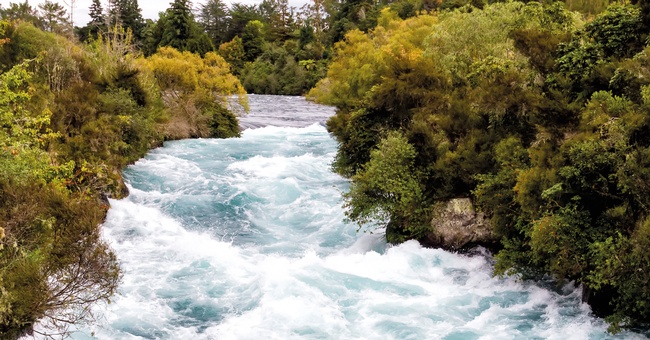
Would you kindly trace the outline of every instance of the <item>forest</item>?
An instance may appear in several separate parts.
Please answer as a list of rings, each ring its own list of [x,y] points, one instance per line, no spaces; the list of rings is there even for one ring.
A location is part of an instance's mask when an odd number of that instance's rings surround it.
[[[451,198],[468,197],[488,216],[500,243],[495,248],[495,274],[517,276],[524,280],[545,278],[582,285],[595,313],[607,317],[613,331],[650,324],[650,173],[650,72],[649,65],[650,1],[634,1],[338,0],[315,0],[296,10],[285,0],[264,0],[256,6],[210,0],[200,3],[175,0],[155,20],[143,18],[137,0],[92,1],[87,25],[74,27],[66,7],[47,1],[33,8],[27,1],[0,8],[0,338],[11,339],[34,333],[65,337],[72,325],[93,322],[92,306],[111,301],[121,277],[118,259],[101,237],[100,225],[108,209],[108,199],[128,195],[120,170],[166,140],[202,137],[238,137],[237,109],[247,110],[246,93],[300,95],[338,108],[326,126],[340,146],[332,169],[352,181],[344,202],[351,220],[361,225],[380,220],[387,226],[387,241],[394,243],[423,238],[432,228],[432,206]]]

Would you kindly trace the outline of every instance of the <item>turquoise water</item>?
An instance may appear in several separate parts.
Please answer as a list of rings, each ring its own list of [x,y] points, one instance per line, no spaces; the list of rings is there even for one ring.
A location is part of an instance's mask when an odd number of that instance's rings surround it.
[[[332,109],[307,103],[302,98],[251,96],[253,111],[241,124],[252,128],[245,130],[241,138],[222,140],[204,139],[169,142],[124,171],[131,194],[124,200],[113,200],[103,232],[120,259],[125,274],[119,295],[108,305],[97,308],[98,323],[73,335],[77,339],[496,339],[608,339],[605,322],[591,316],[589,307],[580,303],[580,292],[573,288],[557,289],[493,277],[489,255],[468,256],[420,247],[415,241],[396,246],[386,245],[381,231],[358,233],[356,225],[346,224],[340,195],[348,187],[347,181],[329,170],[337,146],[321,124]],[[615,338],[646,338],[638,334],[624,333]]]

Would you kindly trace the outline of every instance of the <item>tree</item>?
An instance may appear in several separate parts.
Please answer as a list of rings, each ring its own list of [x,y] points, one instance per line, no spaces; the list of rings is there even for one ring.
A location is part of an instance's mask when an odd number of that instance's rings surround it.
[[[321,0],[312,0],[301,7],[301,16],[303,16],[302,22],[303,26],[306,25],[313,27],[316,38],[318,42],[323,42],[322,34],[326,31],[328,27],[326,17],[335,13],[328,13],[328,12],[325,6],[325,1]]]
[[[252,20],[264,20],[262,16],[259,12],[258,7],[254,5],[246,5],[239,3],[233,3],[230,8],[229,13],[228,12],[230,18],[228,22],[228,33],[225,38],[226,41],[230,41],[236,36],[240,36],[243,34],[245,26]]]
[[[371,152],[370,159],[362,171],[355,175],[349,192],[345,194],[345,206],[349,208],[347,214],[351,219],[363,224],[378,220],[387,223],[396,224],[393,228],[402,232],[408,231],[411,236],[420,237],[429,229],[430,218],[429,209],[421,204],[423,200],[423,187],[415,166],[416,151],[403,135],[397,132],[392,132],[380,142],[377,148]],[[398,240],[388,240],[394,242]]]
[[[198,16],[199,22],[203,29],[212,40],[216,47],[225,41],[228,30],[228,9],[225,3],[221,0],[208,0],[205,4],[201,5]]]
[[[68,29],[69,29],[71,24],[68,20],[68,15],[66,9],[58,3],[54,3],[46,0],[44,3],[38,5],[40,11],[40,15],[44,30],[51,32],[58,33],[62,33]]]
[[[243,45],[241,37],[236,37],[232,40],[224,43],[219,46],[218,52],[231,66],[233,73],[238,74],[240,73],[244,66],[244,62],[245,54]]]
[[[29,112],[26,107],[31,97],[28,91],[28,82],[32,79],[33,75],[27,71],[29,64],[26,62],[15,66],[0,75],[0,124],[3,128],[0,134],[0,147],[17,148],[21,150],[33,147],[40,147],[33,142],[40,138],[48,138],[42,132],[49,125],[51,112],[41,112],[38,116]]]
[[[93,0],[91,5],[89,9],[89,15],[91,19],[87,26],[88,34],[95,37],[101,32],[107,30],[106,24],[106,20],[101,3],[101,0]]]
[[[150,19],[146,19],[142,34],[141,49],[145,56],[149,56],[155,53],[157,49],[162,36],[162,29],[165,25],[163,23],[165,19],[164,11],[159,14],[159,18],[157,22]]]
[[[265,43],[263,36],[263,29],[264,25],[259,20],[255,20],[248,22],[244,29],[242,36],[242,43],[244,48],[245,56],[245,61],[253,61],[263,52],[263,48]]]
[[[154,25],[147,28],[147,45],[155,42],[157,47],[170,46],[181,51],[189,51],[204,56],[207,52],[214,51],[214,45],[208,36],[195,21],[190,8],[190,2],[186,0],[175,0],[171,5],[164,13],[160,13],[158,22]],[[146,47],[146,51],[151,51],[152,47]]]
[[[650,28],[650,24],[647,19],[650,19],[650,1],[646,0],[632,0],[631,3],[636,5],[640,8],[641,12],[641,19],[646,29],[646,31]]]
[[[607,57],[613,56],[618,58],[623,57],[630,57],[642,50],[645,45],[647,32],[644,32],[644,26],[639,9],[631,6],[610,6],[606,11],[602,13],[593,21],[585,25],[585,34],[599,46]]]
[[[301,26],[299,33],[299,48],[304,49],[306,45],[307,45],[313,42],[315,38],[314,29],[309,23],[310,22],[307,22]]]
[[[141,10],[138,4],[137,0],[114,0],[110,9],[112,12],[110,16],[113,20],[110,25],[120,24],[125,29],[131,29],[136,40],[140,40],[142,36],[142,30],[144,27],[144,21],[141,14]]]
[[[42,28],[42,23],[37,10],[36,10],[30,6],[27,0],[25,2],[16,4],[17,3],[10,3],[9,7],[4,9],[0,8],[0,17],[4,20],[19,20],[23,21],[30,22],[37,27]]]
[[[109,32],[107,25],[108,20],[109,22],[109,17],[105,16],[101,2],[101,0],[92,0],[92,3],[89,9],[89,14],[90,20],[87,25],[81,28],[76,28],[76,33],[79,37],[80,41],[87,41],[92,38],[93,39],[97,38],[100,34],[104,33],[105,34]]]
[[[123,0],[122,2],[121,19],[124,26],[132,29],[135,38],[139,40],[141,37],[141,32],[144,25],[144,21],[141,12],[141,8],[140,8],[137,0]]]
[[[89,16],[91,20],[90,20],[89,24],[99,25],[101,24],[105,24],[105,17],[103,11],[102,5],[101,4],[101,0],[92,0],[92,3],[89,9]]]
[[[330,27],[330,40],[332,44],[343,39],[345,32],[357,28],[365,32],[374,27],[377,22],[377,17],[379,10],[379,4],[374,1],[364,0],[343,0],[340,5],[340,9],[335,15],[330,18],[331,22]]]
[[[192,31],[193,17],[189,0],[174,0],[166,12],[166,19],[164,23],[165,25],[163,29],[161,40],[159,46],[170,46],[182,51],[186,50],[186,45],[191,36]]]
[[[293,15],[294,9],[288,5],[288,0],[263,0],[259,6],[260,12],[267,24],[265,28],[266,30],[266,39],[269,41],[285,41],[295,28],[295,23]]]

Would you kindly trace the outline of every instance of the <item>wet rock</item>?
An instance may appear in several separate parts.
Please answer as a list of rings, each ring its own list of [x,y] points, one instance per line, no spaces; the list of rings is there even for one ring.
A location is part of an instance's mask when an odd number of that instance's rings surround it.
[[[497,241],[488,220],[481,211],[477,213],[470,199],[468,198],[456,198],[445,202],[438,203],[434,208],[433,217],[431,222],[433,231],[425,236],[420,242],[426,246],[446,249],[449,250],[464,250],[479,245],[491,248]]]

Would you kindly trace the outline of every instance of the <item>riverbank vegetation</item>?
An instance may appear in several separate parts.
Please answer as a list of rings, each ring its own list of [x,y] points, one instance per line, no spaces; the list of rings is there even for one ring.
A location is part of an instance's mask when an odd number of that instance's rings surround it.
[[[432,230],[431,216],[434,203],[458,197],[470,197],[488,217],[502,244],[496,255],[496,274],[517,275],[525,279],[551,275],[560,282],[570,280],[583,285],[595,312],[608,316],[613,331],[622,326],[647,325],[650,321],[650,201],[650,70],[648,42],[650,5],[647,1],[612,5],[588,16],[568,10],[562,2],[502,2],[489,4],[477,1],[451,10],[415,15],[406,19],[397,11],[387,8],[378,15],[376,27],[366,32],[352,29],[337,46],[327,75],[308,95],[320,102],[337,106],[339,112],[328,121],[328,128],[340,145],[333,169],[352,179],[350,191],[345,195],[349,218],[361,224],[378,218],[388,224],[390,243],[422,238]]]
[[[100,236],[100,227],[108,208],[108,197],[124,197],[126,190],[120,174],[124,166],[144,156],[147,151],[168,139],[195,137],[230,137],[239,135],[237,118],[227,107],[229,95],[240,95],[241,103],[245,108],[245,91],[224,60],[213,52],[202,56],[165,47],[145,59],[132,44],[133,36],[118,25],[108,34],[100,35],[84,44],[76,43],[66,31],[46,31],[25,20],[2,20],[0,24],[0,196],[0,339],[11,339],[37,331],[53,335],[66,334],[69,325],[88,321],[93,317],[89,310],[95,303],[108,301],[115,292],[120,278],[119,264],[114,254]]]

